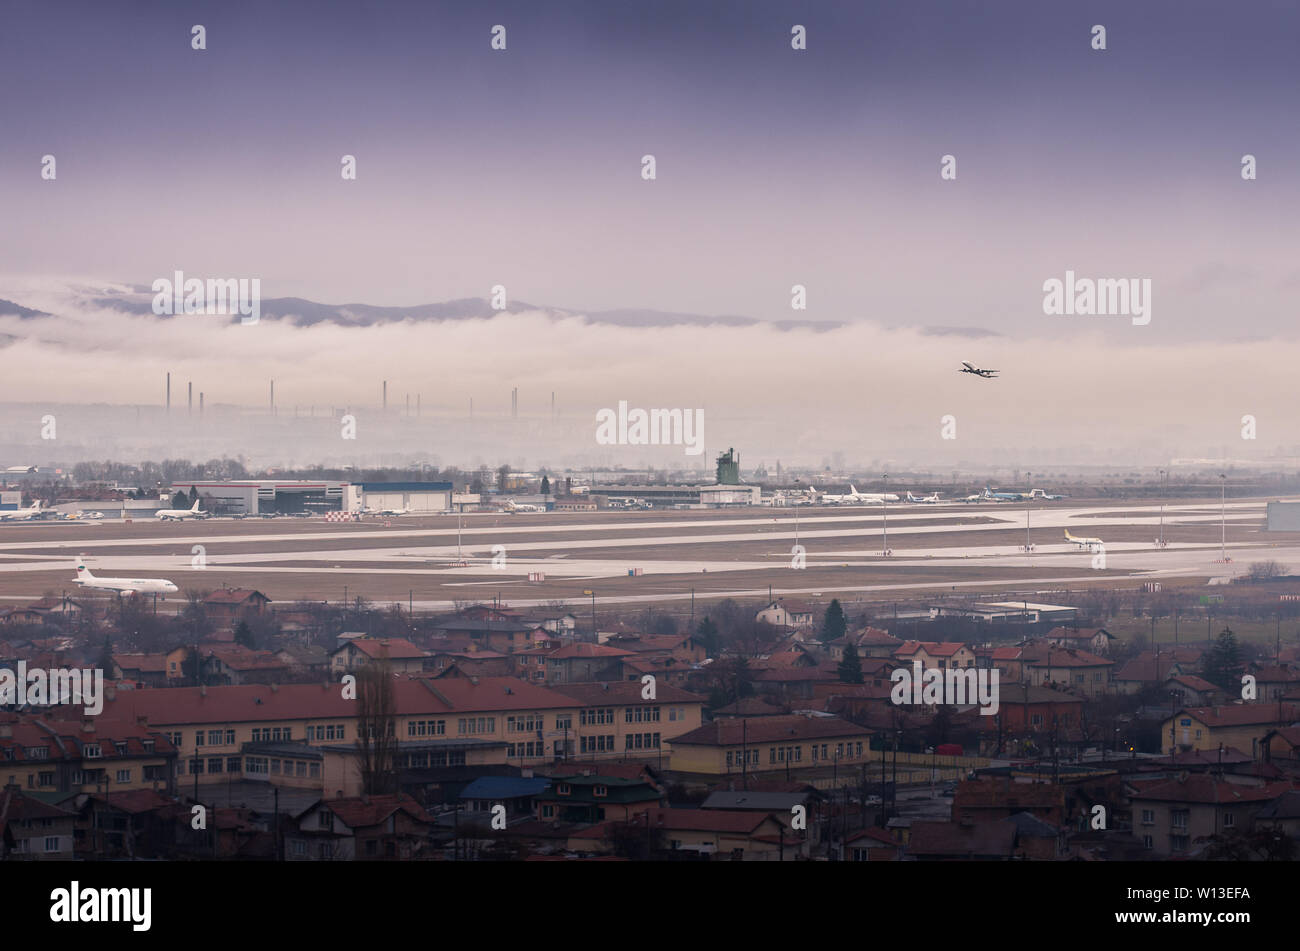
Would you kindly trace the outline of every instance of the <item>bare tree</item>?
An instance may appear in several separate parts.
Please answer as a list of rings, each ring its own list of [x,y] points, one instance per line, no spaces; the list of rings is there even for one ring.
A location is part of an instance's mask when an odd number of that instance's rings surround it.
[[[358,710],[358,734],[357,743],[361,756],[363,790],[369,795],[391,794],[398,791],[398,779],[395,765],[396,735],[395,702],[391,666],[385,657],[364,665],[355,672]]]

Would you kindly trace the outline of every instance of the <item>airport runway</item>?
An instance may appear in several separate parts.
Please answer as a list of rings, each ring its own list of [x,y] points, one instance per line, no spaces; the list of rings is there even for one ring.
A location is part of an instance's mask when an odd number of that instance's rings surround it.
[[[1020,503],[957,505],[773,508],[733,510],[466,515],[461,521],[459,555],[455,516],[409,517],[327,524],[319,520],[61,523],[0,525],[0,597],[10,601],[73,591],[74,560],[83,552],[92,571],[101,576],[166,577],[184,589],[209,590],[225,585],[257,588],[276,601],[340,600],[344,591],[371,600],[444,610],[455,603],[499,596],[513,603],[587,602],[595,589],[597,603],[644,602],[683,598],[765,597],[768,590],[790,594],[919,592],[981,588],[1132,583],[1135,577],[1174,581],[1229,577],[1256,561],[1275,560],[1300,572],[1300,533],[1273,535],[1262,531],[1266,500],[1232,501],[1224,506],[1228,563],[1221,562],[1219,500],[1166,504],[1162,522],[1159,504],[1040,502],[1028,510],[1030,551],[1026,552],[1026,506]],[[1104,552],[1065,543],[1064,529],[1077,536],[1102,538]]]

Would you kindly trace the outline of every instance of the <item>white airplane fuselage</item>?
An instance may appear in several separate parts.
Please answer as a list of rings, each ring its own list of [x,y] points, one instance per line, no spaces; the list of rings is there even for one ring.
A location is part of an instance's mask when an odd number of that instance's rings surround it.
[[[105,577],[96,577],[83,565],[78,567],[75,582],[78,586],[91,589],[112,591],[122,594],[144,593],[155,594],[176,593],[179,589],[174,583],[166,579]]]

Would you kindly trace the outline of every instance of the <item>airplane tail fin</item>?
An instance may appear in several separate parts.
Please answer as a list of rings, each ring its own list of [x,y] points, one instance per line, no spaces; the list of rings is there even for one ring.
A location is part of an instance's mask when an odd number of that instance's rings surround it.
[[[196,500],[190,510],[192,512],[197,512],[200,510],[201,500]]]
[[[849,487],[851,495],[857,495],[858,493],[855,486],[851,483]]]
[[[76,569],[77,577],[80,579],[92,579],[93,575],[89,569],[85,566],[84,557],[78,557]]]

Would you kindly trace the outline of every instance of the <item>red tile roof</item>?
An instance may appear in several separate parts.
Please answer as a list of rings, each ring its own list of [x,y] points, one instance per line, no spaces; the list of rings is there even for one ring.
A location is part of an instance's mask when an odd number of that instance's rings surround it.
[[[1291,704],[1263,703],[1253,703],[1211,707],[1185,708],[1178,712],[1177,717],[1189,716],[1210,727],[1221,727],[1267,725],[1282,722],[1290,723],[1300,718],[1300,709]]]
[[[668,684],[656,683],[655,700],[642,699],[643,685],[638,681],[620,681],[580,683],[565,683],[556,685],[555,689],[587,706],[598,706],[606,703],[619,704],[694,703],[704,703],[708,698]]]
[[[270,599],[259,591],[251,589],[223,589],[212,592],[203,599],[204,603],[215,604],[239,604],[255,596],[270,601]]]
[[[950,657],[968,645],[962,642],[925,642],[913,640],[904,641],[901,646],[894,651],[894,656],[912,656],[922,649],[930,656]]]
[[[335,815],[350,829],[371,828],[382,823],[391,815],[399,811],[403,812],[418,822],[432,824],[433,820],[411,796],[404,794],[395,794],[323,800],[319,803]]]
[[[816,738],[861,737],[871,731],[838,717],[808,717],[793,715],[748,719],[742,718],[717,720],[671,739],[670,744],[717,746],[731,746],[746,743],[768,743]]]
[[[1137,780],[1131,783],[1134,790],[1132,799],[1211,804],[1227,804],[1271,801],[1294,787],[1288,782],[1271,783],[1255,786],[1233,783],[1207,773],[1194,773],[1178,779]]]
[[[331,653],[337,653],[346,649],[349,644],[368,657],[375,659],[413,659],[427,656],[425,651],[403,638],[384,638],[380,639],[358,638],[349,641]]]

